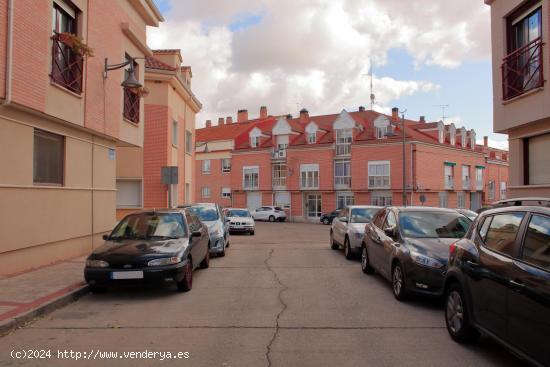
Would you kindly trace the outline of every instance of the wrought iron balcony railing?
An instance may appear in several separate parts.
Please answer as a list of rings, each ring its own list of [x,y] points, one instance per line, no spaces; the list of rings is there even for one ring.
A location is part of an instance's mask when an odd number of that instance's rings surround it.
[[[129,88],[124,88],[124,103],[123,116],[127,119],[135,123],[139,123],[140,115],[140,96]]]
[[[503,100],[507,100],[513,98],[533,89],[542,87],[544,83],[543,68],[543,47],[542,38],[540,37],[521,47],[514,51],[505,57],[501,66],[502,76],[502,84]]]
[[[64,42],[61,39],[60,34],[55,34],[52,38],[52,70],[51,75],[52,81],[61,86],[68,89],[73,92],[80,94],[82,91],[82,84],[83,76],[82,72],[83,68],[83,56],[75,51]]]

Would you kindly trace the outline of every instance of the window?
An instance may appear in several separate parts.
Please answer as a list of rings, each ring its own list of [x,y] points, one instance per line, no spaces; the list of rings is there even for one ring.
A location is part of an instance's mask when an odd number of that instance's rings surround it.
[[[353,193],[337,193],[337,209],[341,209],[354,204],[354,198]]]
[[[397,221],[394,213],[390,210],[387,215],[382,229],[396,228],[397,226]]]
[[[550,150],[550,133],[524,139],[524,142],[527,146],[525,150],[528,156],[525,160],[529,164],[526,170],[525,185],[546,184],[550,184],[550,166],[548,163],[548,153]]]
[[[457,208],[466,208],[466,196],[464,192],[458,192],[456,193],[457,197]]]
[[[483,190],[483,167],[478,167],[480,166],[476,167],[476,190]]]
[[[210,196],[211,190],[210,192],[210,187],[202,187],[201,194],[202,198],[209,198]]]
[[[500,182],[500,200],[506,199],[507,193],[507,189],[506,182]]]
[[[445,182],[445,189],[449,190],[454,188],[454,164],[446,163],[445,164],[444,169],[445,179],[444,184]]]
[[[301,188],[315,189],[319,188],[319,164],[303,164],[300,166],[301,178]]]
[[[175,119],[172,124],[172,143],[174,146],[178,146],[178,134],[179,136],[178,127],[178,123]]]
[[[376,134],[376,138],[378,139],[382,139],[386,138],[386,135],[388,131],[388,127],[386,126],[382,126],[384,127],[375,127]]]
[[[371,204],[377,206],[391,206],[392,204],[392,192],[390,191],[373,191],[371,195]]]
[[[508,22],[508,55],[504,58],[502,66],[503,92],[503,99],[510,99],[532,89],[543,85],[542,64],[542,8],[540,7],[527,14],[523,12],[519,15],[509,17]]]
[[[52,26],[53,30],[52,45],[52,59],[51,78],[53,82],[66,88],[76,93],[81,93],[82,89],[82,84],[83,56],[73,50],[68,44],[70,41],[66,33],[70,34],[77,35],[77,13],[74,7],[62,1],[54,2],[52,16]]]
[[[491,200],[495,200],[495,181],[490,180],[488,184],[488,199]]]
[[[341,129],[336,131],[336,155],[348,155],[351,153],[352,131],[351,129]]]
[[[63,185],[64,177],[64,151],[65,145],[63,136],[35,129],[34,132],[33,169],[33,182],[36,184],[46,184]]]
[[[439,193],[439,207],[443,208],[447,208],[448,206],[448,193],[445,191]]]
[[[246,189],[258,189],[259,185],[259,168],[256,166],[252,167],[243,167],[243,188]]]
[[[372,220],[372,222],[376,227],[381,228],[382,228],[383,222],[384,219],[386,214],[386,210],[379,210],[375,215]]]
[[[117,208],[142,208],[142,181],[135,179],[117,179],[116,182],[116,198]]]
[[[193,136],[191,131],[187,130],[186,129],[185,142],[185,150],[187,154],[192,154],[193,144]]]
[[[272,183],[273,187],[285,187],[286,185],[286,178],[287,172],[286,163],[281,162],[279,163],[274,163],[273,166],[273,172]]]
[[[550,271],[550,218],[538,215],[533,215],[529,224],[524,242],[522,254],[521,258],[527,262]]]
[[[277,206],[284,208],[290,208],[291,203],[290,198],[290,193],[288,192],[275,192],[274,197],[274,204]]]
[[[124,93],[123,116],[128,120],[134,123],[139,123],[140,117],[140,96],[136,92],[135,88],[130,88],[124,87]],[[133,59],[130,55],[126,54],[126,59],[130,64],[125,70],[124,75],[125,80],[130,75],[130,71],[132,67],[130,65],[133,64],[134,72],[137,79],[138,75],[138,64]]]
[[[222,168],[222,172],[225,173],[230,172],[231,170],[231,159],[229,158],[223,158],[221,161]]]
[[[307,136],[307,140],[308,144],[315,144],[316,142],[316,133],[308,133]]]
[[[259,146],[260,144],[260,138],[259,136],[255,136],[250,138],[250,146],[254,148]]]
[[[211,171],[211,160],[207,159],[202,161],[202,173],[205,174],[209,174]]]
[[[307,206],[307,216],[310,217],[320,217],[322,212],[322,199],[320,194],[309,194],[311,195],[307,195],[306,208]]]
[[[466,132],[464,131],[462,131],[461,136],[461,144],[462,148],[466,148],[467,144],[467,139]]]
[[[482,236],[485,246],[498,252],[512,256],[514,255],[514,245],[519,228],[524,215],[523,213],[511,213],[505,214],[496,215],[491,218],[485,219],[491,221],[488,227],[485,227],[485,222],[482,229],[487,228],[488,229],[484,237]],[[481,230],[480,235],[482,235]]]
[[[389,188],[390,184],[390,161],[372,161],[368,163],[368,172],[369,188]]]
[[[444,128],[443,126],[440,126],[438,130],[438,139],[439,143],[443,143],[445,139]]]
[[[351,183],[351,169],[349,160],[334,160],[334,185],[338,188],[349,188]]]
[[[462,186],[464,190],[470,190],[470,166],[466,165],[463,165],[462,168]]]
[[[231,188],[227,187],[223,187],[221,191],[221,194],[222,198],[231,198]]]

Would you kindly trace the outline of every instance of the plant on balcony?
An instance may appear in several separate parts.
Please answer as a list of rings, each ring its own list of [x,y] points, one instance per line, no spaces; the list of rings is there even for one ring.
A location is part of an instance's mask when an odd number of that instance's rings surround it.
[[[130,91],[138,96],[138,97],[143,98],[147,97],[150,92],[148,88],[144,87],[140,87],[136,88],[129,88]]]
[[[70,48],[76,53],[82,56],[90,57],[94,57],[94,50],[85,43],[82,38],[75,34],[67,32],[62,32],[57,35],[60,42],[61,42]]]

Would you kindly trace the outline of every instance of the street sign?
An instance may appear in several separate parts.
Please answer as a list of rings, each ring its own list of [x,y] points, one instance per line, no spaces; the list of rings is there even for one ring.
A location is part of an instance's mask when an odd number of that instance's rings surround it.
[[[178,167],[176,166],[165,166],[161,168],[161,173],[162,183],[167,185],[172,184],[178,184]]]

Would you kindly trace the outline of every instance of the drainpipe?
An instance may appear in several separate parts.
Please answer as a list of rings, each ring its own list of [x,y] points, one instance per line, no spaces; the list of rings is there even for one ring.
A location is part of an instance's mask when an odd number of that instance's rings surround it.
[[[7,11],[7,32],[6,49],[7,47],[6,56],[5,85],[5,98],[3,102],[3,106],[7,106],[11,104],[12,92],[12,74],[13,34],[13,0],[8,0]]]

